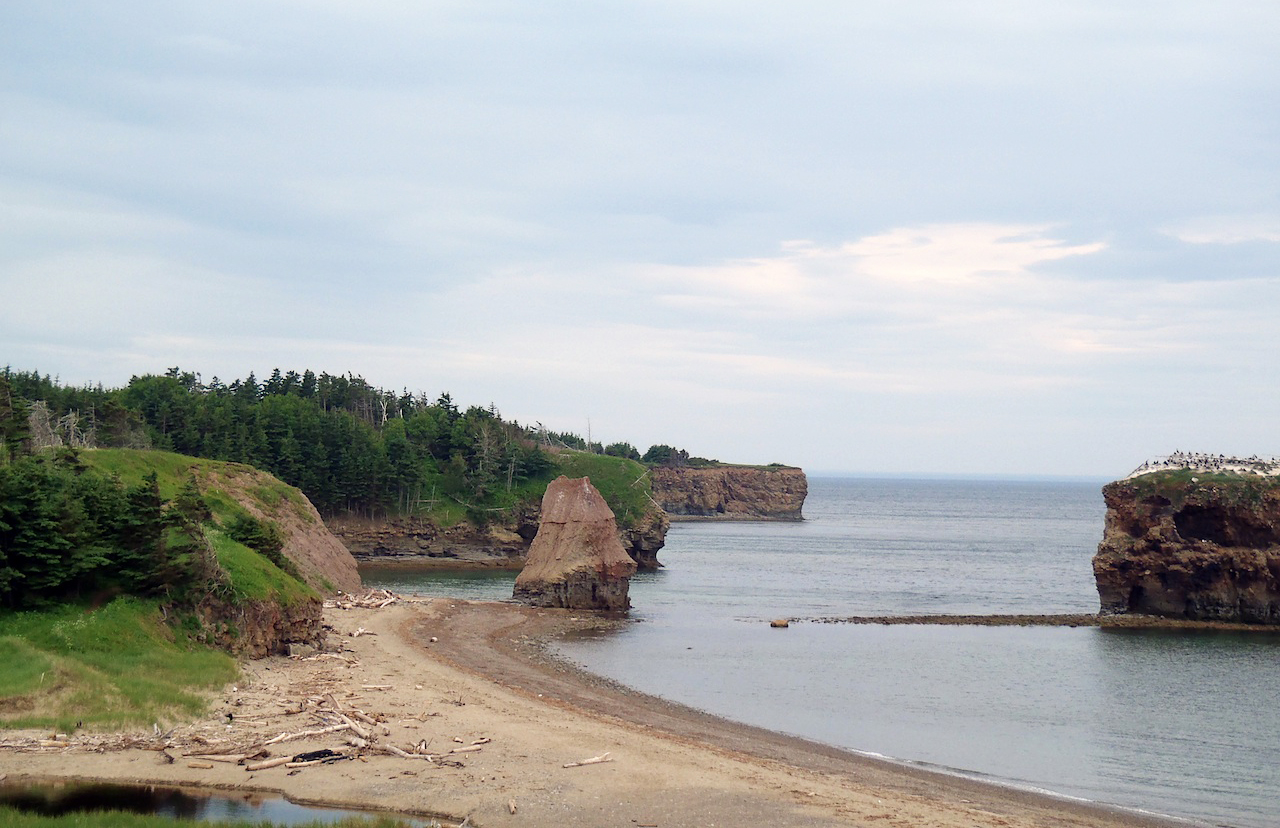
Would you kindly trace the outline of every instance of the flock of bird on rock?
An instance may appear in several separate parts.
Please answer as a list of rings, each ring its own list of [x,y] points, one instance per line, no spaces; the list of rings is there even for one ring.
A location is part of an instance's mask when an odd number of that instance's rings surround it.
[[[1247,458],[1242,458],[1220,454],[1209,454],[1190,452],[1176,451],[1166,457],[1144,462],[1127,477],[1131,478],[1145,474],[1175,469],[1182,469],[1204,472],[1221,472],[1273,476],[1280,475],[1280,460],[1274,457],[1267,458],[1254,455]]]

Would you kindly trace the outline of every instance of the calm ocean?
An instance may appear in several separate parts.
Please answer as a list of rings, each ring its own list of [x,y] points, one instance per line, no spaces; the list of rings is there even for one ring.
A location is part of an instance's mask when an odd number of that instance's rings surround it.
[[[812,478],[802,523],[675,523],[659,556],[667,568],[635,577],[631,589],[634,623],[617,633],[565,643],[560,653],[586,668],[644,691],[745,722],[872,754],[1103,802],[1242,828],[1280,824],[1280,635],[1051,628],[868,626],[800,622],[783,631],[767,627],[768,618],[889,614],[1070,613],[1098,610],[1089,559],[1101,537],[1104,509],[1097,483]],[[428,574],[370,570],[365,582],[407,591],[478,598],[509,598],[514,573]]]

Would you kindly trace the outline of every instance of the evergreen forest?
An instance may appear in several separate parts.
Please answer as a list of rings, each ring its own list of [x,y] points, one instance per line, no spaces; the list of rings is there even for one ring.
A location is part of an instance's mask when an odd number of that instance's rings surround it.
[[[433,401],[421,394],[397,393],[373,387],[358,376],[274,371],[264,382],[252,375],[229,383],[173,368],[162,375],[134,376],[125,388],[70,387],[35,372],[0,372],[0,427],[3,431],[5,464],[40,446],[156,448],[197,457],[244,463],[269,472],[302,490],[324,516],[430,513],[432,505],[443,502],[462,507],[470,519],[482,522],[486,514],[514,505],[524,483],[545,478],[555,466],[542,445],[581,442],[571,435],[540,434],[503,419],[494,406],[459,409],[446,392]]]
[[[432,400],[424,394],[376,388],[359,376],[274,370],[264,382],[253,375],[227,383],[174,367],[163,374],[134,376],[124,388],[64,385],[47,375],[5,367],[0,373],[0,468],[40,449],[90,447],[153,448],[203,458],[244,463],[269,472],[303,491],[323,515],[438,515],[442,504],[478,524],[530,496],[526,484],[550,479],[556,466],[550,453],[572,449],[656,464],[678,465],[715,463],[666,445],[653,445],[643,455],[628,442],[603,446],[574,434],[527,427],[503,419],[495,406],[459,408],[447,392]]]

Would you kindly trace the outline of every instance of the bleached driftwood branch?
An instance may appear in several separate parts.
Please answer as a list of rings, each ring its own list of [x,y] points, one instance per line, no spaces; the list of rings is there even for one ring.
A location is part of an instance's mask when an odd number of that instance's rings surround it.
[[[565,768],[570,768],[614,761],[608,751],[603,754],[580,761],[567,763],[562,766]]]

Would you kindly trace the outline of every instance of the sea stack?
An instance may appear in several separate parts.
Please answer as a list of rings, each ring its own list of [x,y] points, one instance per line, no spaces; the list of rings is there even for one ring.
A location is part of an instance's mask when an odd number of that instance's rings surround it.
[[[528,554],[525,565],[515,583],[513,598],[536,606],[578,609],[625,610],[629,608],[629,580],[638,568],[622,546],[613,512],[587,477],[572,480],[562,475],[549,485],[543,499],[539,527]]]
[[[1280,478],[1273,467],[1235,468],[1225,462],[1165,463],[1145,465],[1127,479],[1109,484],[1102,490],[1107,508],[1103,539],[1092,562],[1103,614],[1136,613],[1180,618],[1280,625]]]

